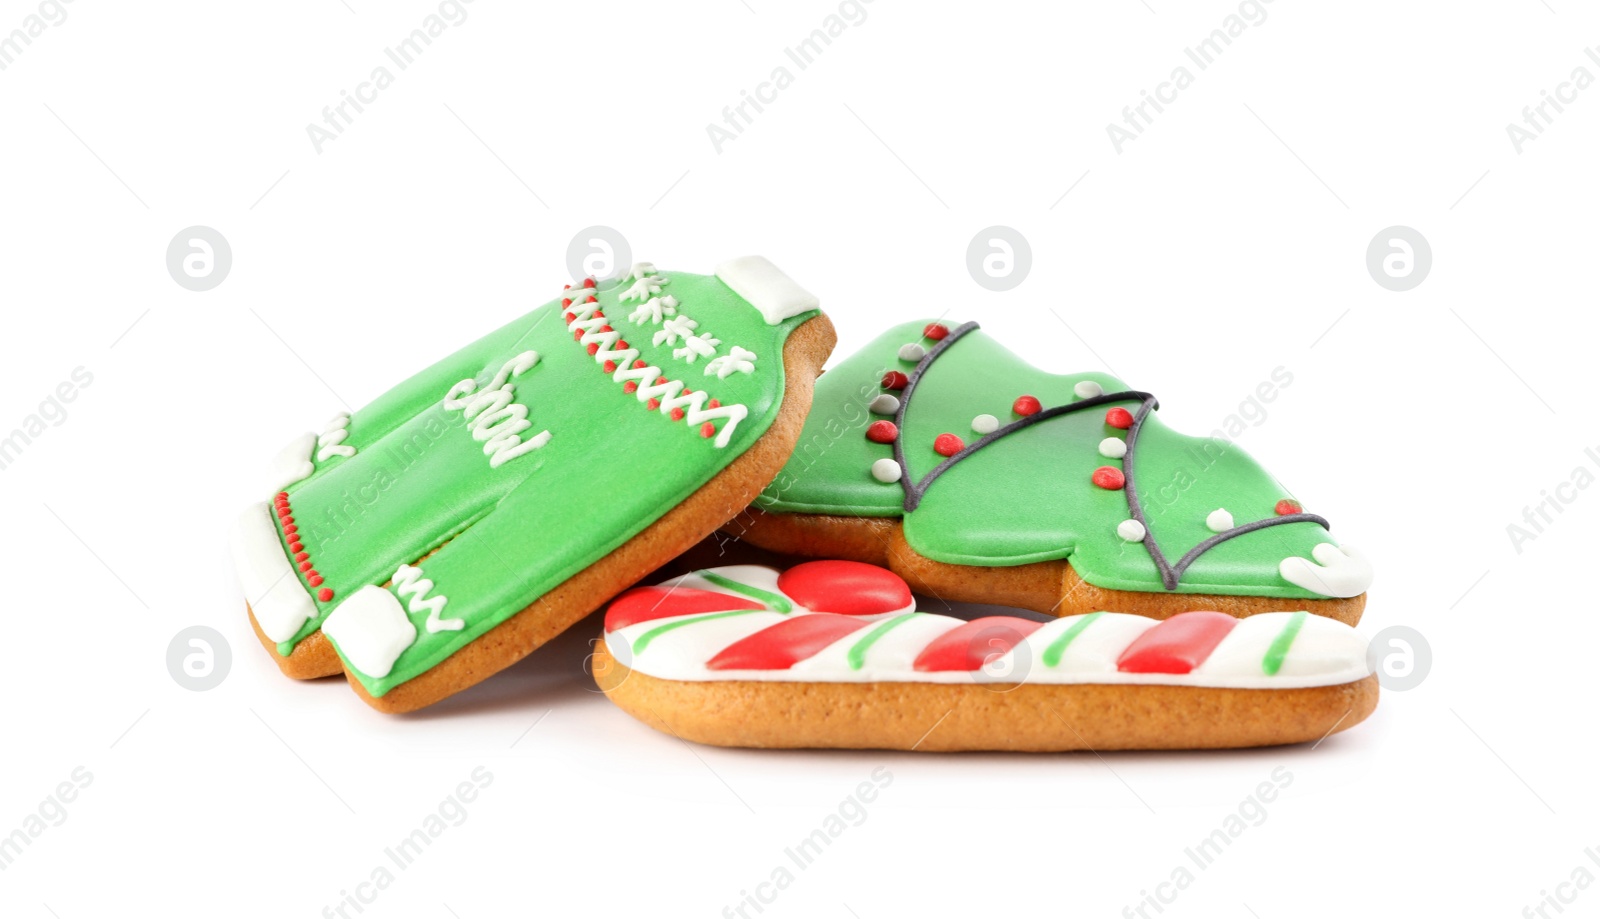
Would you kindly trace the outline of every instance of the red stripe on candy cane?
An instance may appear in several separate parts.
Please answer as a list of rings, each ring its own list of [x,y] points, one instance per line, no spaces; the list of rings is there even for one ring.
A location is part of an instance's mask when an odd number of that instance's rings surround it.
[[[613,601],[606,614],[605,630],[614,632],[632,625],[663,618],[703,613],[743,610],[761,610],[765,608],[759,601],[726,593],[691,588],[650,586],[630,590]]]
[[[927,645],[912,665],[918,672],[977,671],[995,658],[1009,651],[1017,644],[1042,626],[1040,622],[1016,617],[994,616],[976,619],[943,634]]]
[[[706,664],[709,670],[787,670],[799,661],[813,656],[829,645],[858,630],[872,626],[872,622],[848,616],[821,613],[794,617],[775,624],[735,642],[722,650]]]
[[[1117,662],[1118,671],[1128,673],[1188,674],[1205,661],[1218,645],[1239,622],[1236,618],[1214,611],[1192,611],[1178,614],[1161,622],[1138,637],[1120,655]]]

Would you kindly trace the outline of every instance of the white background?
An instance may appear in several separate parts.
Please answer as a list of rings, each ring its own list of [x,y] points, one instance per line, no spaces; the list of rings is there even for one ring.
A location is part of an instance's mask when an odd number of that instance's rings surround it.
[[[802,73],[783,54],[838,8],[825,2],[584,3],[558,8],[479,0],[319,155],[305,132],[437,6],[367,0],[136,4],[79,0],[1,72],[0,437],[81,366],[94,375],[65,414],[1,473],[4,630],[0,835],[17,828],[80,765],[94,780],[0,876],[0,913],[21,918],[125,915],[136,900],[171,916],[322,916],[480,764],[494,782],[362,915],[479,919],[508,913],[731,916],[748,892],[777,898],[745,916],[1129,915],[1183,864],[1196,874],[1161,916],[1520,915],[1586,864],[1600,813],[1593,790],[1596,491],[1569,490],[1566,511],[1518,552],[1506,526],[1594,460],[1595,236],[1600,89],[1588,89],[1518,154],[1505,127],[1569,76],[1600,37],[1600,16],[1571,0],[1485,5],[1277,2],[1119,155],[1105,132],[1236,7],[1225,2],[941,5],[879,0]],[[336,680],[300,685],[282,679],[250,633],[220,535],[239,506],[262,498],[259,469],[281,443],[545,299],[563,279],[572,234],[597,223],[625,232],[637,257],[691,272],[748,251],[766,254],[824,299],[846,355],[891,322],[942,313],[979,321],[1032,361],[1055,370],[1107,369],[1160,396],[1169,425],[1209,432],[1281,364],[1295,379],[1240,441],[1379,567],[1362,630],[1405,624],[1426,634],[1436,660],[1420,689],[1386,693],[1373,719],[1318,746],[1220,754],[1015,756],[752,752],[690,747],[636,723],[596,693],[582,666],[596,618],[497,678],[414,717],[379,716]],[[966,245],[991,224],[1014,226],[1032,243],[1033,270],[1015,291],[986,292],[967,275]],[[1395,223],[1417,228],[1433,246],[1432,274],[1405,294],[1381,289],[1364,267],[1368,241]],[[166,645],[182,627],[216,627],[233,647],[232,672],[216,690],[190,693],[167,674]],[[199,223],[232,242],[232,273],[211,292],[182,290],[164,268],[169,239]],[[785,855],[878,768],[893,782],[812,866],[800,871]],[[1210,868],[1184,857],[1280,766],[1293,784]],[[784,64],[795,83],[718,154],[704,127]],[[37,4],[5,0],[0,33],[21,25]],[[1583,914],[1600,908],[1600,889],[1565,888]],[[787,889],[758,888],[782,864],[795,874]]]

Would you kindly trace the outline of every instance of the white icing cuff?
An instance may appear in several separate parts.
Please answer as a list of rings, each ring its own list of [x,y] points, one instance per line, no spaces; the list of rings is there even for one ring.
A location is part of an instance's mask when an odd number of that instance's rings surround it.
[[[715,270],[716,276],[759,311],[769,325],[777,325],[784,320],[819,307],[819,300],[797,284],[766,258],[759,256],[746,256],[721,263]]]
[[[305,590],[279,539],[270,506],[264,502],[247,507],[237,520],[230,537],[231,550],[241,586],[258,625],[270,640],[280,643],[291,640],[309,618],[316,616],[316,608],[309,593]]]
[[[1304,589],[1330,597],[1345,598],[1357,596],[1367,590],[1373,578],[1373,570],[1366,557],[1353,547],[1322,543],[1314,547],[1312,554],[1315,562],[1296,556],[1280,561],[1280,574],[1286,580]]]
[[[369,677],[382,678],[389,674],[396,660],[415,640],[418,633],[398,599],[385,588],[368,585],[363,587],[333,610],[323,624],[322,632],[332,640],[346,662]]]
[[[268,474],[268,491],[276,493],[289,485],[309,477],[313,473],[314,468],[311,457],[318,444],[318,436],[309,432],[294,439],[283,448],[279,452],[271,462]]]

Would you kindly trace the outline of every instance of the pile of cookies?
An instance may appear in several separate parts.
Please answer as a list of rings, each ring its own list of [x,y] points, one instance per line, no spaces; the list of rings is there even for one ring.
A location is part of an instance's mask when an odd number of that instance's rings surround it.
[[[700,276],[637,264],[621,280],[576,279],[550,301],[282,449],[271,466],[270,498],[240,515],[231,542],[253,629],[283,672],[297,680],[344,674],[358,695],[382,712],[413,712],[492,676],[601,607],[607,610],[593,675],[612,700],[644,722],[688,740],[734,746],[992,750],[1158,749],[1254,746],[1315,740],[1363,721],[1378,701],[1363,639],[1355,632],[1372,568],[1223,434],[1182,436],[1161,423],[1157,398],[1101,373],[1051,374],[1025,364],[972,322],[921,321],[895,327],[823,374],[836,334],[816,299],[764,258],[745,256]],[[1020,613],[965,619],[918,611],[912,590],[926,598],[1012,607]]]

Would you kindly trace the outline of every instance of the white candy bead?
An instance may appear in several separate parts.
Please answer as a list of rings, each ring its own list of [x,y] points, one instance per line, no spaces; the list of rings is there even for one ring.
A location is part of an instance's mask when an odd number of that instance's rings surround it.
[[[1143,540],[1146,534],[1146,528],[1138,520],[1128,519],[1120,523],[1117,527],[1117,534],[1124,540],[1130,542],[1139,542]]]
[[[887,394],[881,394],[874,398],[869,405],[869,410],[875,414],[884,415],[893,415],[898,411],[900,403],[897,397]]]
[[[1116,437],[1107,437],[1101,441],[1098,447],[1098,451],[1102,456],[1119,459],[1124,457],[1127,451],[1126,442]]]
[[[1078,397],[1086,399],[1098,396],[1103,393],[1103,389],[1099,383],[1086,380],[1075,384],[1074,391]]]
[[[898,352],[898,356],[900,360],[910,362],[920,362],[927,352],[920,344],[914,343],[908,343],[901,346]]]
[[[902,473],[900,465],[893,458],[881,458],[873,463],[871,467],[871,473],[875,479],[886,484],[891,484],[900,480]]]
[[[1213,532],[1221,533],[1234,527],[1234,520],[1232,514],[1225,509],[1220,508],[1211,512],[1206,518],[1206,526]]]
[[[973,431],[982,435],[986,435],[991,433],[998,429],[999,425],[998,419],[993,414],[980,414],[973,419],[971,426]]]

